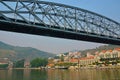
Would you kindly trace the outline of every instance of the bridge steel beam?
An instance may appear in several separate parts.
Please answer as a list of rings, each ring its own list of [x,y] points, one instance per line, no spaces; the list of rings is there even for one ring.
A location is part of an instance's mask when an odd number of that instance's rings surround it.
[[[75,7],[62,4],[55,3],[51,2],[47,2],[38,0],[0,0],[0,7],[1,5],[0,12],[0,30],[4,30],[8,31],[19,32],[24,33],[41,35],[55,37],[65,38],[69,39],[82,40],[95,42],[116,44],[120,44],[120,23],[117,22],[104,16],[98,14],[90,11]]]

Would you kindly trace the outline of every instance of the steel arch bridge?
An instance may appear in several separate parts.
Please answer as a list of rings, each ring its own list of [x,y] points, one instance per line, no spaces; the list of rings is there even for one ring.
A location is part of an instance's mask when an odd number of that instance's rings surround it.
[[[71,39],[88,41],[104,43],[116,44],[120,44],[120,23],[117,22],[104,16],[98,14],[90,11],[75,7],[62,4],[55,3],[51,2],[47,2],[38,0],[0,0],[0,30],[10,31],[24,33],[40,35],[56,37],[63,38]]]

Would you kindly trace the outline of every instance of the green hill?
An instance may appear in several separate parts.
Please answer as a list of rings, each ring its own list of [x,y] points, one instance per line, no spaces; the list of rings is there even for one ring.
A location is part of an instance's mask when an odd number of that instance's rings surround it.
[[[45,58],[52,57],[55,55],[47,52],[46,52],[38,50],[34,48],[28,47],[18,47],[9,45],[0,41],[0,58],[5,58],[6,57],[13,61],[21,59],[27,59],[31,60],[38,57],[44,57]]]

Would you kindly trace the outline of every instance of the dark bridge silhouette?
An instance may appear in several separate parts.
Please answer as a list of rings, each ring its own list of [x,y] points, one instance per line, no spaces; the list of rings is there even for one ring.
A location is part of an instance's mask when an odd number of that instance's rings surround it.
[[[1,30],[24,33],[40,35],[47,36],[63,38],[78,40],[90,41],[95,42],[113,44],[120,44],[120,23],[117,22],[104,16],[98,14],[90,11],[75,7],[62,4],[55,3],[36,0],[0,0],[0,30]]]

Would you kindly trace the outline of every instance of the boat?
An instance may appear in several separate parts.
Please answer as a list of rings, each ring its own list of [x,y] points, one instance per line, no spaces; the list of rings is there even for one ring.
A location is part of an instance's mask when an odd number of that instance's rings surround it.
[[[59,66],[55,68],[59,69],[68,69],[70,67],[66,66]]]

